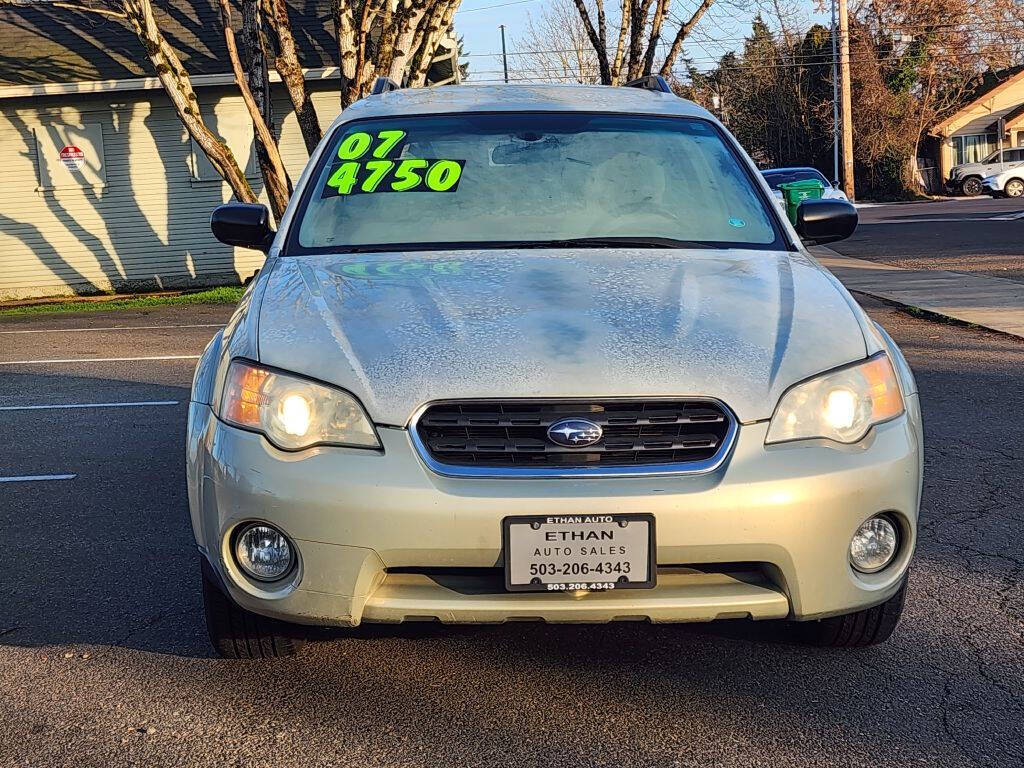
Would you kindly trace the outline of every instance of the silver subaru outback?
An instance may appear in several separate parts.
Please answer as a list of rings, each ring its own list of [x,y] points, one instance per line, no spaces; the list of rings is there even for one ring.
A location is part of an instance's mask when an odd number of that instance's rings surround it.
[[[213,214],[213,233],[224,243],[263,249],[268,259],[227,326],[209,344],[196,371],[189,412],[187,467],[192,526],[200,555],[208,631],[216,649],[229,657],[265,657],[292,653],[299,624],[353,627],[361,622],[497,623],[512,620],[693,622],[732,618],[791,619],[795,631],[818,645],[861,646],[886,640],[899,620],[916,533],[922,474],[922,435],[916,383],[899,349],[804,247],[849,236],[857,213],[843,200],[806,201],[791,226],[748,156],[715,118],[652,78],[633,87],[471,86],[382,91],[344,110],[312,156],[276,233],[263,206],[228,204]]]

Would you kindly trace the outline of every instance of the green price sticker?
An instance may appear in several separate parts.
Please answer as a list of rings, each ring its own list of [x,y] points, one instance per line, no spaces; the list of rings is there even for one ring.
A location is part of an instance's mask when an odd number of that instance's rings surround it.
[[[339,160],[358,160],[364,156],[374,143],[375,139],[371,134],[364,132],[355,132],[344,139],[339,147],[337,155]],[[376,135],[377,144],[372,151],[372,157],[378,159],[387,158],[390,154],[406,137],[406,132],[401,130],[381,130]]]
[[[465,163],[461,160],[413,158],[398,159],[407,134],[403,129],[380,130],[374,134],[362,131],[351,133],[342,140],[337,151],[337,160],[332,165],[321,198],[380,192],[407,192],[412,191],[453,192],[457,189]]]
[[[456,192],[466,161],[445,159],[407,158],[396,161],[388,159],[370,160],[345,160],[332,166],[330,174],[320,198],[384,192]]]

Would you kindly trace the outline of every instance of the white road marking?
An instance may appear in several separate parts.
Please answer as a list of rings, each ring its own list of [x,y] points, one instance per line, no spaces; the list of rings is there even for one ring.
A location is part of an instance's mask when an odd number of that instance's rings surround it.
[[[38,364],[69,364],[119,362],[150,361],[193,360],[199,359],[201,355],[167,355],[163,356],[124,357],[104,358],[85,358],[51,359],[0,361],[0,366]]]
[[[103,408],[138,407],[157,406],[170,406],[177,405],[180,401],[139,401],[135,402],[82,403],[68,404],[52,404],[9,406],[0,406],[0,411],[18,411],[41,410],[74,409]]]
[[[190,324],[188,325],[167,325],[145,326],[123,326],[101,327],[75,328],[32,329],[18,330],[10,330],[0,331],[1,335],[21,334],[84,332],[122,331],[141,330],[170,329],[203,328],[222,328],[225,324]]]
[[[987,220],[994,221],[1013,221],[1018,220],[1024,218],[1024,211],[1013,213],[1013,214],[997,216]]]
[[[54,475],[43,475],[21,476],[0,477],[0,483],[15,482],[50,481],[57,480],[68,480],[73,479],[78,475],[74,474],[58,474]]]

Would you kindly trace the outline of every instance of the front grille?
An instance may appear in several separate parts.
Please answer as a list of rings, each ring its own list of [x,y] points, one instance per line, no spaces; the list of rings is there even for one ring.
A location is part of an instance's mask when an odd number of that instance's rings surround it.
[[[651,400],[638,400],[467,402],[442,402],[427,407],[414,426],[418,445],[434,463],[448,467],[562,470],[601,468],[638,468],[671,465],[679,471],[712,463],[722,452],[732,431],[732,417],[722,404],[708,400]],[[596,444],[582,448],[559,446],[547,438],[548,427],[565,418],[582,418],[600,425],[604,434]]]

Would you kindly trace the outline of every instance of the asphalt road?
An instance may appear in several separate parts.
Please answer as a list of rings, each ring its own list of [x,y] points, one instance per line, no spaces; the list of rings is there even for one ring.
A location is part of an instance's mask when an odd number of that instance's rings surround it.
[[[228,311],[219,307],[0,322],[0,476],[75,475],[72,479],[0,483],[0,723],[0,766],[394,766],[1011,766],[1024,764],[1024,519],[1020,488],[1024,418],[1024,343],[1004,336],[921,320],[875,304],[870,310],[901,343],[918,375],[927,427],[926,483],[921,536],[904,622],[888,645],[857,652],[814,650],[790,644],[774,625],[732,622],[703,626],[641,625],[369,628],[320,638],[295,659],[258,665],[214,659],[203,630],[197,565],[187,519],[182,453],[192,359],[5,364],[10,361],[196,355]],[[168,403],[125,407],[11,410],[15,405]],[[73,330],[113,326],[191,326],[134,330]]]
[[[914,269],[940,269],[984,275],[1024,282],[1024,198],[1014,200],[980,197],[945,201],[872,206],[859,209],[860,224],[852,238],[828,246],[842,254]]]

